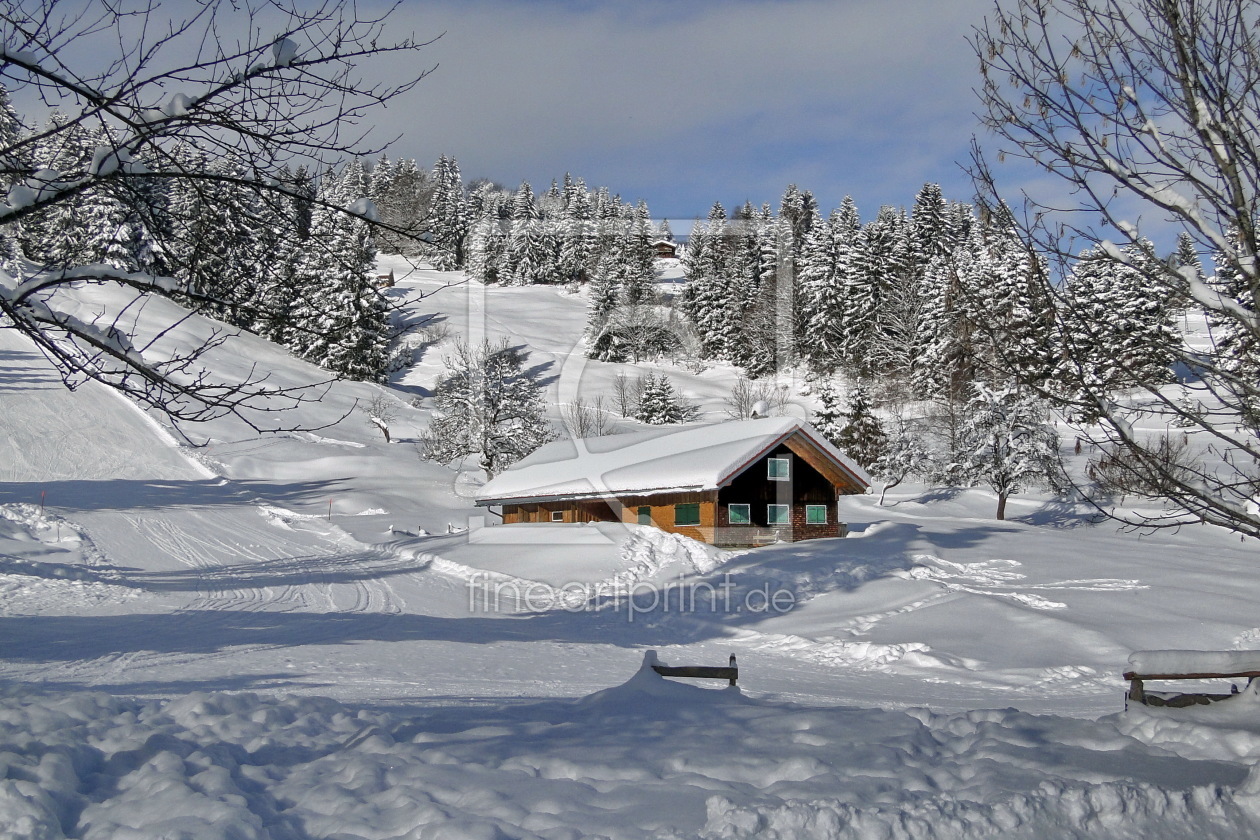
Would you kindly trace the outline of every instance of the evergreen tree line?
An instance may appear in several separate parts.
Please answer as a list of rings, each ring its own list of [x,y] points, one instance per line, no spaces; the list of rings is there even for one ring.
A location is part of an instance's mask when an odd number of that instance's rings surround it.
[[[388,306],[374,285],[376,253],[368,191],[371,178],[360,161],[317,177],[301,169],[270,173],[286,189],[267,192],[256,187],[256,173],[234,170],[231,162],[210,159],[193,144],[175,146],[162,161],[124,161],[138,172],[177,170],[188,177],[94,178],[74,202],[63,202],[27,217],[3,232],[3,258],[24,260],[53,270],[100,264],[118,272],[176,279],[170,295],[206,314],[274,341],[340,376],[368,380],[383,379],[390,340]],[[89,175],[109,175],[100,168],[121,165],[110,157],[119,144],[108,127],[90,128],[55,111],[43,127],[28,132],[0,89],[0,149],[24,148],[26,160],[4,162],[7,172],[33,172],[48,181],[66,182]],[[348,215],[334,208],[350,208],[359,215]]]
[[[628,203],[605,188],[589,189],[583,180],[569,174],[538,196],[527,181],[511,191],[483,179],[465,188],[456,159],[441,156],[421,197],[410,205],[419,214],[412,218],[394,211],[405,203],[389,199],[386,189],[378,201],[384,219],[394,226],[421,229],[427,246],[422,252],[438,270],[465,269],[469,277],[480,282],[507,285],[564,284],[573,287],[588,286],[592,306],[586,336],[589,355],[608,361],[635,361],[683,351],[690,328],[683,318],[662,312],[656,291],[655,241],[674,239],[667,220],[654,224],[646,202]]]
[[[1168,289],[1141,284],[1139,270],[1124,271],[1097,258],[1097,251],[1085,251],[1063,280],[1067,304],[1089,314],[1072,334],[1052,335],[1050,308],[1062,304],[1035,290],[1032,280],[1050,269],[1023,243],[1005,206],[981,214],[970,204],[946,200],[937,184],[921,188],[910,211],[885,205],[865,224],[850,197],[823,219],[811,194],[789,186],[776,217],[768,207],[744,206],[729,220],[720,202],[694,227],[683,256],[689,284],[682,304],[706,357],[736,363],[756,378],[789,366],[804,366],[813,373],[879,381],[884,397],[894,391],[915,399],[961,396],[966,384],[1000,369],[1014,370],[1018,379],[1102,378],[1120,388],[1155,377],[1170,377],[1170,343],[1178,340],[1173,323],[1183,305]],[[1181,246],[1171,258],[1201,275],[1197,255]],[[1065,360],[1082,356],[1067,350],[1087,347],[1087,362],[1070,371]],[[1152,246],[1127,254],[1136,268],[1155,251]]]

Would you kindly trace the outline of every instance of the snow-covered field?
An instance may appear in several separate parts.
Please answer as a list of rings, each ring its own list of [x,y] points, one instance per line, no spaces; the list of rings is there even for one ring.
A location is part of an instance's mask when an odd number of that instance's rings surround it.
[[[1260,824],[1260,698],[1249,691],[1209,709],[1124,711],[1121,673],[1134,649],[1260,649],[1256,548],[1211,528],[1137,535],[1091,519],[1086,509],[1034,494],[1012,499],[1006,522],[993,521],[994,498],[983,492],[922,489],[845,500],[850,537],[727,553],[637,526],[500,526],[470,502],[478,477],[419,460],[414,447],[429,411],[407,405],[442,374],[444,345],[430,346],[392,386],[399,416],[388,445],[355,404],[380,392],[375,385],[336,383],[322,401],[298,408],[297,424],[319,431],[260,435],[229,419],[178,432],[97,385],[67,392],[33,347],[0,329],[0,838],[785,837],[1254,837]],[[395,264],[409,318],[438,312],[450,336],[505,337],[527,346],[555,404],[610,395],[613,377],[634,367],[586,361],[578,348],[586,301],[554,288],[484,288]],[[225,375],[256,361],[282,382],[318,381],[319,373],[264,341],[243,335],[216,352]],[[669,682],[639,668],[647,649],[671,663],[721,665],[734,652],[741,668],[738,689]],[[661,366],[713,422],[735,374],[721,365],[697,372]],[[802,382],[787,381],[798,416],[805,413]]]

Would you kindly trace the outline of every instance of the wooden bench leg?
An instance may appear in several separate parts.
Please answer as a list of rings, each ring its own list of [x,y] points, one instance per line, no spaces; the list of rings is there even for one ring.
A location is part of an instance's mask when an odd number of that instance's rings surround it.
[[[1130,680],[1130,690],[1126,698],[1139,703],[1146,704],[1142,679],[1135,679]]]

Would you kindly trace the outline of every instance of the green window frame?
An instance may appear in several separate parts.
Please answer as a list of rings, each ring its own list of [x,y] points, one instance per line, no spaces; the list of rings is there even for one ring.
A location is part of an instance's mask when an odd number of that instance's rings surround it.
[[[827,524],[827,505],[806,505],[806,524]]]
[[[751,513],[749,504],[728,504],[728,522],[732,525],[744,525],[751,524]]]
[[[639,506],[636,513],[637,519],[637,524],[646,526],[650,526],[653,524],[651,516],[651,506]]]
[[[674,505],[674,524],[677,526],[696,526],[700,525],[700,505],[697,503],[680,503]]]
[[[767,459],[767,476],[769,480],[776,481],[786,481],[790,480],[790,459],[785,457],[772,457]]]
[[[791,506],[786,504],[769,504],[767,507],[767,524],[772,526],[777,525],[790,525],[791,519]]]

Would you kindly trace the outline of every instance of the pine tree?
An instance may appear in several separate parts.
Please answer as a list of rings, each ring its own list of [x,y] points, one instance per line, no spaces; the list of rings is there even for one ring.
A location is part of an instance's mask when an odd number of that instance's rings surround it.
[[[444,463],[456,463],[471,455],[478,455],[480,466],[490,478],[556,436],[545,417],[542,385],[524,368],[528,355],[503,340],[496,343],[485,342],[477,349],[458,341],[454,354],[446,359],[449,374],[439,381],[433,394],[437,414],[422,437],[424,458]]]
[[[21,180],[19,173],[28,169],[29,165],[24,150],[19,149],[18,144],[25,131],[17,112],[12,106],[8,92],[4,85],[0,83],[0,191],[7,193],[9,188]],[[20,248],[17,225],[0,225],[0,267],[19,257]]]
[[[648,210],[644,203],[635,208],[625,221],[622,238],[616,251],[620,265],[618,271],[621,281],[621,301],[623,305],[631,306],[656,303],[656,274],[654,253],[651,244]]]
[[[1174,293],[1171,302],[1176,312],[1183,313],[1188,308],[1191,298],[1185,290],[1195,283],[1205,282],[1203,264],[1193,239],[1187,232],[1181,231],[1178,235],[1176,249],[1169,259],[1170,266],[1181,274],[1185,281],[1184,286],[1178,286]]]
[[[846,304],[844,281],[852,255],[852,230],[846,231],[846,208],[837,208],[826,222],[815,225],[802,247],[800,277],[802,322],[800,352],[816,369],[830,371],[839,363],[844,347],[844,311]],[[852,200],[846,197],[846,202],[852,208]]]
[[[6,189],[19,180],[18,174],[29,166],[26,156],[17,145],[26,131],[11,101],[8,90],[4,85],[0,83],[0,185]]]
[[[1109,397],[1119,390],[1142,386],[1158,386],[1172,381],[1173,350],[1180,340],[1172,324],[1172,289],[1151,284],[1149,277],[1163,277],[1159,272],[1139,270],[1142,260],[1148,259],[1151,249],[1148,242],[1145,248],[1126,248],[1131,265],[1119,263],[1097,248],[1081,253],[1067,281],[1067,300],[1073,314],[1066,352],[1058,370],[1057,380],[1077,383],[1079,400],[1085,393]],[[1096,403],[1094,397],[1082,400],[1084,404]]]
[[[896,279],[904,272],[906,256],[905,215],[891,207],[883,207],[875,219],[863,227],[856,239],[845,280],[845,295],[847,302],[843,318],[844,349],[842,354],[847,367],[857,375],[869,375],[875,371],[876,346],[884,339],[880,317],[885,299],[896,286]]]
[[[636,418],[642,422],[652,425],[661,425],[681,423],[694,419],[696,414],[695,408],[686,403],[674,388],[667,376],[663,374],[655,375],[648,373],[641,380]]]
[[[529,184],[523,181],[513,199],[512,208],[512,226],[508,237],[499,271],[500,281],[516,285],[526,285],[558,282],[561,278],[558,265],[559,250],[553,234],[544,224]]]
[[[588,352],[592,351],[595,346],[597,338],[603,331],[617,307],[621,297],[619,282],[616,273],[602,262],[590,284],[590,300],[586,334]]]
[[[503,282],[500,272],[505,263],[507,211],[503,193],[489,183],[483,183],[474,188],[470,196],[470,207],[478,214],[472,226],[467,245],[467,277],[483,283]]]
[[[820,389],[818,395],[821,405],[819,409],[813,416],[811,423],[832,445],[840,446],[846,418],[842,405],[841,395],[835,382],[827,381]]]
[[[697,223],[684,258],[684,266],[687,273],[688,285],[683,298],[683,309],[695,328],[706,358],[729,359],[741,321],[740,291],[728,273],[729,245],[725,210],[720,203],[715,203],[705,224]]]
[[[979,253],[971,249],[978,244],[969,237],[967,241],[960,245],[948,257],[935,257],[926,267],[922,284],[923,308],[919,351],[911,375],[911,389],[921,399],[952,399],[966,383],[975,378],[974,359],[970,342],[969,323],[963,316],[963,307],[960,299],[963,265],[968,266],[980,258]]]
[[[1043,258],[1032,254],[1016,233],[1010,209],[1002,206],[994,210],[987,224],[978,226],[977,259],[965,268],[962,279],[964,315],[973,331],[972,349],[979,367],[995,367],[1009,371],[1020,383],[1043,384],[1055,371],[1052,335],[1053,302],[1044,294],[1044,285],[1037,281],[1047,271]]]
[[[1040,401],[1014,387],[994,389],[978,382],[963,429],[961,443],[963,460],[960,465],[960,474],[971,483],[985,483],[998,495],[996,519],[1003,521],[1008,498],[1030,486],[1053,483],[1057,468],[1059,438],[1045,407]]]
[[[466,195],[457,161],[442,154],[433,170],[434,190],[429,225],[433,253],[432,264],[438,270],[453,270],[463,267],[466,259],[465,242],[469,228],[469,219]]]
[[[865,468],[875,464],[883,453],[886,445],[886,437],[881,424],[873,412],[867,387],[863,381],[859,380],[848,393],[847,408],[844,414],[844,424],[834,442],[843,451]]]
[[[414,238],[423,233],[421,222],[433,188],[431,177],[418,167],[414,159],[402,159],[386,166],[387,159],[383,158],[372,178],[372,192],[369,197],[376,203],[380,219],[385,225],[405,232],[402,236],[383,229],[380,238],[380,247],[391,254],[414,249]]]
[[[589,194],[581,180],[574,181],[566,173],[564,192],[565,204],[560,229],[560,238],[558,262],[558,270],[561,277],[570,283],[583,283],[589,279],[592,266],[592,241],[594,234],[594,213]]]
[[[253,319],[240,315],[239,306],[256,301],[265,271],[260,267],[283,256],[270,251],[264,238],[269,226],[258,193],[237,186],[229,180],[180,180],[170,198],[169,213],[171,223],[179,233],[168,257],[174,274],[184,280],[190,293],[210,298],[211,302],[200,304],[202,310],[235,326],[251,328]],[[243,176],[225,161],[208,162],[205,156],[190,148],[181,153],[182,166],[189,172],[208,172],[227,179]]]
[[[310,232],[310,201],[314,196],[314,186],[304,168],[300,168],[295,174],[283,169],[278,178],[295,196],[270,195],[260,208],[261,231],[259,243],[264,259],[259,267],[258,290],[252,323],[248,327],[251,331],[276,343],[288,345],[290,338],[291,319],[296,293],[296,268],[304,243]]]
[[[310,236],[294,270],[294,282],[302,288],[301,301],[293,310],[290,346],[303,357],[344,377],[379,382],[384,376],[388,343],[388,308],[372,281],[375,272],[376,250],[368,222],[321,204],[313,210]],[[357,181],[342,185],[331,174],[321,186],[319,199],[334,207],[347,207],[359,198],[346,191],[358,188]]]
[[[663,218],[656,232],[657,241],[674,242],[675,238],[668,219]]]

